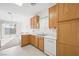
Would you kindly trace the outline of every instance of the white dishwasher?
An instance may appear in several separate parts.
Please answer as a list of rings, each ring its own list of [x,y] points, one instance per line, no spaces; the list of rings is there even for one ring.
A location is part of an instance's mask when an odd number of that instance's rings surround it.
[[[44,38],[44,52],[49,55],[52,56],[56,56],[56,39],[48,38]]]

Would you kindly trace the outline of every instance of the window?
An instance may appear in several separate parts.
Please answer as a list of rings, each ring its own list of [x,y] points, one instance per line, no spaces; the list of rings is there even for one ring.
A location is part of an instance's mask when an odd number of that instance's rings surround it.
[[[48,16],[47,16],[40,18],[40,29],[45,29],[43,30],[48,29]]]
[[[5,35],[16,34],[16,24],[3,24],[4,26],[4,33]]]

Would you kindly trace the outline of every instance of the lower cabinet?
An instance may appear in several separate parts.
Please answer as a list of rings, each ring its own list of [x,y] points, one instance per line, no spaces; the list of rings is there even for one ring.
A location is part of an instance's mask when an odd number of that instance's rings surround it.
[[[38,41],[39,43],[39,37],[35,36],[34,42],[34,46],[38,48],[38,43],[39,45]]]
[[[30,40],[31,40],[31,44],[36,47],[42,51],[44,51],[44,37],[34,36],[31,35]]]
[[[21,47],[25,46],[30,43],[29,36],[30,35],[21,35]]]
[[[39,37],[38,46],[39,49],[43,51],[44,51],[44,38],[43,37]]]
[[[44,51],[44,37],[41,37],[33,35],[22,35],[21,38],[21,47],[28,45],[26,44],[31,44],[42,51]]]
[[[58,42],[57,43],[57,54],[56,52],[57,56],[79,56],[79,47],[77,46],[69,45],[64,43]]]
[[[30,40],[30,44],[35,45],[35,36],[34,35],[30,35],[30,39],[28,40]]]
[[[79,19],[75,19],[72,21],[61,22],[59,23],[58,34],[58,38],[56,43],[57,45],[56,44],[57,48],[57,56],[61,56],[59,55],[64,56],[72,56],[76,55],[77,56],[78,55],[79,57]]]

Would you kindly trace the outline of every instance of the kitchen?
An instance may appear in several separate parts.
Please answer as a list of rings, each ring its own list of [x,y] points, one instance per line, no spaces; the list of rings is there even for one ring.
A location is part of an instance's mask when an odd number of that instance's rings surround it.
[[[0,35],[0,55],[3,56],[11,56],[9,55],[14,56],[79,56],[79,25],[78,27],[79,23],[79,4],[77,3],[25,3],[18,5],[20,4],[10,3],[4,3],[0,4]]]
[[[49,8],[49,13],[47,11],[45,11],[45,10],[40,13],[40,17],[38,16],[33,16],[31,19],[31,24],[32,32],[28,34],[30,35],[27,34],[28,32],[26,34],[28,35],[22,35],[21,39],[22,38],[21,44],[22,42],[22,46],[28,45],[29,43],[33,45],[35,47],[42,51],[48,55],[54,55],[55,57],[56,53],[56,28],[53,28],[53,24],[52,27],[51,24],[50,24],[48,18],[49,20],[48,15],[49,15],[50,12],[51,14],[51,10],[50,10],[52,7]],[[49,28],[49,24],[51,27],[50,28],[49,30]],[[56,5],[55,8],[57,8]],[[25,39],[26,37],[27,39],[27,40]],[[48,14],[46,14],[47,12]],[[50,20],[50,22],[51,22],[51,21]],[[51,28],[52,28],[52,29],[51,30]],[[25,37],[24,38],[24,36],[25,36]],[[28,38],[29,38],[30,39],[28,39]],[[26,42],[25,43],[25,41],[26,41]],[[53,48],[53,49],[52,50],[52,48]]]
[[[1,35],[2,35],[1,44],[1,52],[2,50],[4,53],[3,54],[7,53],[10,50],[8,49],[10,49],[17,46],[18,45],[23,48],[24,47],[26,47],[30,45],[33,47],[34,47],[43,53],[45,54],[43,55],[49,56],[47,55],[54,56],[56,55],[56,31],[57,31],[56,26],[54,26],[51,22],[51,18],[50,20],[48,19],[52,17],[51,14],[52,14],[51,11],[52,8],[55,9],[54,12],[58,12],[56,11],[55,11],[57,7],[55,3],[25,3],[21,6],[17,5],[19,4],[6,3],[2,3],[4,4],[0,4],[1,9],[2,8],[0,13],[3,14],[3,13],[6,15],[1,15],[2,19],[1,17],[2,20],[0,20],[2,24]],[[8,33],[9,28],[8,30],[8,26],[10,28],[14,28],[12,27],[13,25],[15,30],[16,29],[15,31],[11,30],[11,33],[9,33],[10,31]],[[5,55],[16,55],[15,53],[13,54],[8,53],[8,54]],[[9,34],[10,35],[6,35],[5,33]],[[18,42],[19,42],[18,44],[14,44]],[[7,52],[5,52],[3,51],[6,51],[7,49]],[[55,8],[52,7],[55,6]],[[12,36],[11,34],[12,32]],[[36,54],[35,56],[37,56]],[[53,15],[54,17],[54,14]],[[22,20],[23,19],[25,20]],[[14,33],[15,32],[17,33]],[[16,40],[17,39],[19,40]],[[17,42],[14,42],[15,41]],[[18,54],[19,56],[19,53]]]

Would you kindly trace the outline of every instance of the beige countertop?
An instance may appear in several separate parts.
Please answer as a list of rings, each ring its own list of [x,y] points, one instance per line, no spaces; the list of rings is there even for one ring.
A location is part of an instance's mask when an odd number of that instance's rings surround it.
[[[29,33],[25,32],[27,33],[21,33],[21,35],[33,35],[42,37],[50,39],[55,39],[56,41],[56,37],[52,35],[45,35],[41,34]]]

